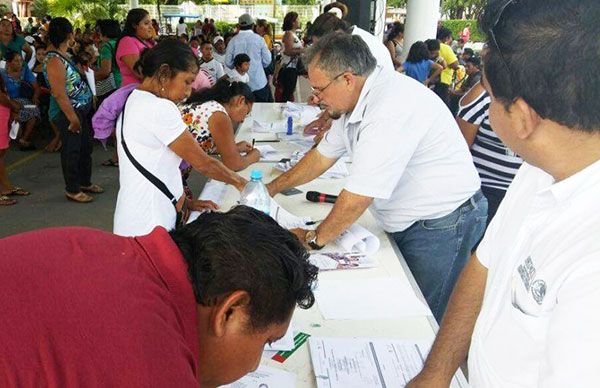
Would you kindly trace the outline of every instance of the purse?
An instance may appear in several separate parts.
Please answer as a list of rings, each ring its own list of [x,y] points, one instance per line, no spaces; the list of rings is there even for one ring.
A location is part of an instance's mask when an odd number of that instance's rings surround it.
[[[160,191],[168,198],[173,205],[176,212],[176,220],[175,227],[178,228],[184,226],[188,221],[191,211],[187,197],[183,194],[183,202],[180,209],[178,209],[178,201],[165,184],[154,175],[143,167],[133,156],[128,148],[124,138],[123,127],[124,129],[124,119],[127,99],[124,104],[121,116],[121,144],[125,153],[130,161],[138,171],[156,187]]]
[[[96,86],[97,96],[100,97],[112,92],[117,89],[116,81],[114,75],[114,70],[117,65],[115,59],[116,55],[114,51],[112,46],[108,42],[104,44],[108,45],[111,52],[111,72],[108,77],[102,80],[96,81]]]

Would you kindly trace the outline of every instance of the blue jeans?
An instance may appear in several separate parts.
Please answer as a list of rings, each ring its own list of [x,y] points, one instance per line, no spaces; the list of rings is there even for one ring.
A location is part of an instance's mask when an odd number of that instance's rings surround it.
[[[481,191],[477,191],[470,199],[466,201],[453,212],[441,218],[417,221],[404,231],[393,233],[392,236],[408,265],[437,321],[441,321],[454,286],[465,264],[469,258],[473,248],[480,239],[486,227],[487,211],[487,201]]]

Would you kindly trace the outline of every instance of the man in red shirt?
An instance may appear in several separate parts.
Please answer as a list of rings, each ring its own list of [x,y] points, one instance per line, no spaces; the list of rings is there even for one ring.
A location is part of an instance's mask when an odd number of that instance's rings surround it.
[[[308,255],[296,237],[263,214],[240,205],[227,213],[207,213],[191,224],[170,233],[159,226],[146,236],[127,238],[88,228],[54,228],[25,233],[0,240],[0,386],[5,387],[199,387],[214,387],[235,381],[258,366],[264,345],[283,336],[287,330],[295,305],[308,309],[314,302],[312,287],[318,270],[307,261]]]

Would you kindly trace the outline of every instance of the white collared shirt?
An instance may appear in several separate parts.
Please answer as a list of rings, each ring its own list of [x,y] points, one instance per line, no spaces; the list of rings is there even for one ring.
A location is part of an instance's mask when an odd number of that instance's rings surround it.
[[[247,54],[250,58],[250,67],[248,71],[250,88],[254,91],[263,89],[267,84],[267,79],[264,70],[271,62],[271,53],[267,48],[264,38],[250,30],[241,30],[237,35],[233,37],[226,48],[225,61],[225,65],[231,69],[234,67],[234,59],[236,55],[243,53]]]
[[[331,129],[318,147],[319,152],[328,158],[340,158],[346,151],[351,155],[353,161],[345,189],[353,193],[374,198],[371,208],[376,218],[387,232],[403,231],[415,222],[445,216],[456,209],[479,189],[480,181],[466,143],[451,113],[440,99],[424,85],[400,73],[383,70],[378,66],[365,82],[358,101],[353,111],[334,121]]]
[[[471,387],[542,387],[546,388],[591,387],[600,385],[600,360],[598,350],[600,343],[600,160],[578,173],[558,183],[546,172],[525,163],[515,178],[477,251],[478,260],[489,269],[483,305],[473,333],[469,357],[469,371]]]
[[[353,26],[351,34],[361,37],[365,42],[369,48],[372,54],[375,58],[378,65],[384,69],[394,71],[395,69],[391,57],[390,52],[380,39],[367,31],[362,29],[357,26]]]

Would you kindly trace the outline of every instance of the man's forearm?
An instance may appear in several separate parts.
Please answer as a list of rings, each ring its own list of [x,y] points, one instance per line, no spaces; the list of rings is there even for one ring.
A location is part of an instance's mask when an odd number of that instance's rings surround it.
[[[327,218],[321,223],[317,229],[317,244],[321,245],[325,245],[337,238],[340,234],[351,226],[367,209],[372,202],[373,198],[359,195],[343,190],[338,197],[334,206]]]
[[[487,277],[487,268],[480,264],[476,256],[472,255],[459,278],[451,297],[437,336],[425,363],[423,370],[408,387],[448,387],[456,371],[467,356],[474,327],[481,308]]]
[[[282,191],[311,181],[319,176],[332,166],[337,161],[334,159],[330,159],[323,156],[315,149],[313,149],[290,170],[277,178],[267,185],[269,192],[272,196]]]

